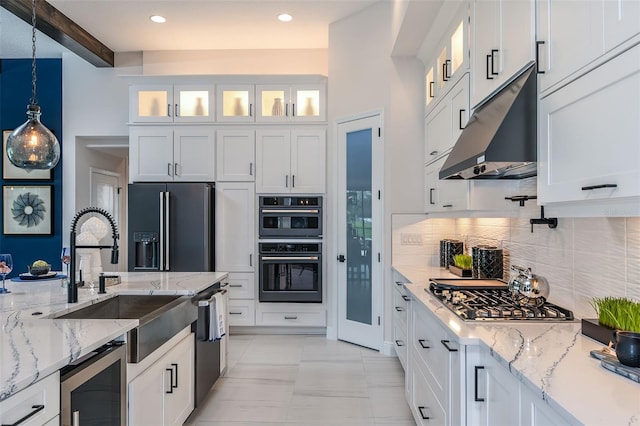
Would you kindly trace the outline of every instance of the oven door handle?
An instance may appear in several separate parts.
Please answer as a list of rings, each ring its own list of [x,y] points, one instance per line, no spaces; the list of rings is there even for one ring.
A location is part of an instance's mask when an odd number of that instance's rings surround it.
[[[282,213],[291,214],[302,213],[313,214],[317,214],[319,213],[319,209],[263,209],[262,208],[261,213],[265,214]]]
[[[207,306],[214,301],[215,294],[219,294],[224,295],[226,292],[227,294],[227,289],[222,289],[220,290],[215,292],[210,298],[206,299],[198,300],[198,306]]]
[[[275,261],[273,260],[280,261],[291,261],[310,260],[314,261],[319,260],[319,256],[306,256],[302,257],[298,256],[263,256],[262,255],[261,260],[266,261]]]

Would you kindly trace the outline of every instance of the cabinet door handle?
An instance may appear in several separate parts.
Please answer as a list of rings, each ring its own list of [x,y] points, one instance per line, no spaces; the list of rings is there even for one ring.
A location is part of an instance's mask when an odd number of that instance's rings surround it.
[[[229,310],[229,314],[232,315],[242,315],[242,312],[230,311]]]
[[[535,54],[536,66],[536,73],[539,74],[545,74],[545,71],[541,71],[540,69],[539,62],[540,55],[539,54],[539,48],[540,46],[545,44],[545,41],[536,41],[536,50]]]
[[[31,405],[32,411],[15,422],[11,424],[4,424],[1,426],[17,426],[24,422],[45,408],[45,405]]]
[[[500,51],[497,49],[492,49],[491,52],[491,74],[496,76],[500,73],[494,71],[494,65],[495,57],[494,55]]]
[[[253,176],[253,164],[254,163],[250,162],[249,173],[250,176]]]
[[[430,81],[432,82],[429,82],[429,97],[432,98],[434,97],[434,95],[433,91],[435,82],[434,81]]]
[[[429,153],[432,157],[433,156],[438,154],[438,151],[436,150],[432,151]]]
[[[444,64],[445,66],[445,75],[447,79],[447,81],[451,78],[450,69],[451,60],[450,59],[446,59]]]
[[[402,312],[406,309],[401,308],[403,307],[396,306],[395,309],[398,312]]]
[[[289,114],[288,113],[288,106],[290,105],[286,104],[285,105],[285,115],[287,118]]]
[[[167,104],[167,116],[170,117],[171,117],[171,104]]]
[[[249,254],[249,266],[253,267],[251,266],[253,266],[252,261],[252,254]]]
[[[418,341],[421,347],[425,349],[430,349],[430,346],[425,346],[426,341],[422,339],[419,339]]]
[[[178,163],[174,163],[174,176],[178,176],[179,175],[178,170]]]
[[[286,188],[290,187],[288,185],[288,181],[289,175],[285,175],[285,186]]]
[[[428,407],[420,406],[419,405],[418,409],[422,419],[427,420],[431,419],[430,418],[430,417],[425,415],[423,411],[423,410],[427,408]]]
[[[617,184],[600,184],[602,185],[585,186],[581,188],[583,191],[587,191],[591,190],[607,188],[617,188]]]
[[[435,188],[430,188],[429,191],[429,195],[430,205],[434,205],[436,204],[433,200],[433,190],[434,192]]]
[[[454,206],[451,204],[447,204],[442,206],[444,208],[450,208]]]
[[[445,59],[445,61],[442,65],[442,80],[446,82],[447,80],[448,82],[447,73],[447,62]]]
[[[403,300],[408,301],[412,300],[408,297],[409,296],[404,295],[402,295]]]
[[[491,80],[494,78],[490,75],[490,63],[492,63],[492,55],[488,54],[487,56],[486,54],[486,79]]]
[[[239,288],[243,286],[240,284],[230,284],[229,287],[235,288]]]
[[[296,316],[284,316],[284,319],[287,320],[294,320],[299,318]]]
[[[178,117],[180,116],[179,107],[180,106],[176,103],[174,107],[175,116]]]
[[[484,398],[480,398],[478,395],[479,386],[478,381],[479,383],[478,376],[478,371],[480,370],[484,370],[485,366],[475,366],[474,369],[475,382],[474,399],[477,402],[484,402],[485,400]]]
[[[463,124],[463,112],[464,114],[466,110],[464,109],[460,109],[459,112],[459,130],[463,130],[464,128],[462,122]]]
[[[173,368],[166,368],[165,370],[169,372],[170,374],[170,388],[167,392],[166,390],[165,393],[170,394],[174,393],[173,392],[174,387],[173,384]]]
[[[175,385],[171,384],[176,388],[178,388],[178,364],[176,363],[171,363],[171,366],[174,367],[175,367]]]
[[[400,340],[395,340],[396,345],[399,347],[400,347],[404,346],[404,343]]]
[[[168,165],[167,172],[168,176],[172,176],[172,167],[171,163],[168,163]]]
[[[292,175],[292,188],[295,188],[295,175]]]
[[[448,340],[441,340],[442,345],[450,352],[456,352],[459,350],[455,348],[451,348],[449,345],[450,341]]]
[[[295,103],[292,103],[292,117],[295,117],[296,115]]]
[[[249,117],[252,117],[253,115],[253,105],[251,104],[249,104]]]

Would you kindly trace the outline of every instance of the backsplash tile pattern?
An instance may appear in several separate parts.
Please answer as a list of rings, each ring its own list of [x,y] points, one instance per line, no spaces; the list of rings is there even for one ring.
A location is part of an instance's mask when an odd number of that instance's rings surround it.
[[[530,267],[534,273],[546,277],[551,285],[550,301],[572,310],[577,318],[592,318],[596,316],[590,302],[593,297],[616,296],[640,300],[640,218],[559,218],[558,227],[552,230],[545,225],[535,225],[532,234],[529,219],[541,217],[539,207],[532,203],[527,203],[515,218],[478,218],[432,219],[426,216],[408,215],[412,220],[393,218],[393,264],[423,262],[433,266],[439,265],[439,241],[444,238],[455,238],[465,242],[465,250],[470,254],[471,247],[480,244],[488,244],[504,249],[505,279],[509,279],[510,265]],[[422,245],[400,245],[400,234],[406,232],[422,235]]]

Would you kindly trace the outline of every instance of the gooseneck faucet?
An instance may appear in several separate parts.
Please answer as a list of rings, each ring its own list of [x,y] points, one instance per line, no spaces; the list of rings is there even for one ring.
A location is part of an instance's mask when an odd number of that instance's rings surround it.
[[[69,275],[68,296],[67,303],[78,303],[78,284],[75,278],[76,252],[76,248],[111,248],[111,264],[118,264],[118,245],[117,241],[119,237],[116,222],[109,212],[101,208],[93,207],[88,207],[81,210],[77,213],[72,221],[70,232],[70,268]],[[97,213],[103,216],[108,220],[112,230],[113,246],[97,245],[76,245],[76,227],[79,219],[83,216],[90,213]]]

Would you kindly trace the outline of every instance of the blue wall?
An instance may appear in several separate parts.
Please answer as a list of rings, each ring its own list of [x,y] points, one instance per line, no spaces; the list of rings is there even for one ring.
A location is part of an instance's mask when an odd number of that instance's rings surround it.
[[[14,261],[14,270],[8,277],[16,276],[20,273],[27,272],[27,265],[38,259],[42,259],[50,263],[55,270],[61,270],[60,256],[63,232],[68,231],[62,225],[62,157],[53,171],[53,180],[3,180],[0,172],[0,184],[5,185],[51,185],[53,201],[52,222],[52,235],[34,235],[30,236],[18,235],[4,235],[3,222],[0,217],[0,253],[11,253]],[[31,97],[31,59],[0,59],[0,130],[11,130],[26,121],[26,109]],[[62,146],[62,59],[37,59],[37,100],[42,110],[41,120],[56,136]],[[2,215],[9,214],[3,207],[3,191],[0,190],[0,205]],[[0,170],[3,165],[0,160]]]

